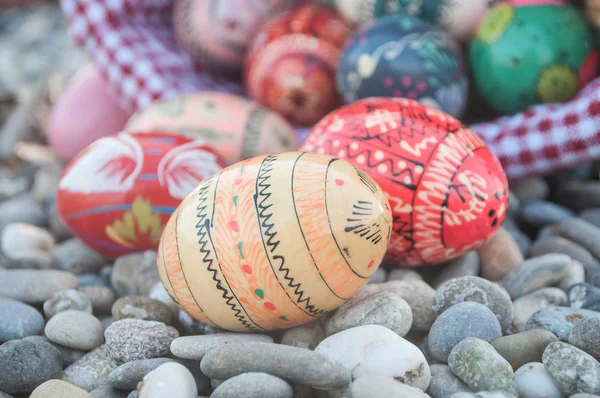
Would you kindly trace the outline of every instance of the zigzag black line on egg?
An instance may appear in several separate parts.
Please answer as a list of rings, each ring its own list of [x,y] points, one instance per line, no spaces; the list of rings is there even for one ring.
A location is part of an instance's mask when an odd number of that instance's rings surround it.
[[[222,297],[233,312],[235,316],[248,331],[265,330],[252,320],[238,300],[225,278],[224,278],[228,288],[223,287],[223,281],[219,279],[217,270],[214,266],[214,261],[208,256],[213,252],[220,270],[221,270],[217,253],[214,249],[213,240],[210,231],[212,220],[207,217],[206,212],[209,189],[210,184],[205,182],[204,186],[199,190],[199,202],[197,208],[197,216],[199,220],[196,225],[200,253],[203,255],[202,262],[207,266],[207,270],[211,272],[213,281],[216,282],[216,288],[222,292]],[[216,178],[217,186],[221,172]],[[242,313],[242,310],[246,314],[246,318]],[[237,308],[238,304],[242,309]],[[215,186],[215,196],[217,187]]]
[[[282,288],[290,300],[294,301],[285,289],[279,278],[271,259],[271,255],[279,245],[280,240],[277,240],[277,233],[274,229],[274,222],[269,222],[274,213],[267,213],[274,203],[266,203],[271,197],[272,193],[269,191],[272,186],[268,181],[271,177],[271,173],[273,170],[273,162],[277,159],[277,155],[269,155],[263,161],[259,169],[256,181],[256,193],[254,196],[254,202],[261,232],[261,239],[273,272]],[[278,271],[285,273],[284,278],[287,282],[288,286],[295,290],[292,292],[298,297],[295,302],[302,311],[311,316],[317,317],[322,315],[328,311],[316,308],[310,301],[310,297],[304,297],[305,293],[302,289],[300,283],[295,283],[293,277],[289,276],[291,270],[285,266],[285,257],[281,255],[273,255],[273,260],[279,261]],[[301,308],[299,304],[304,304],[306,310]],[[269,237],[265,243],[264,236]]]

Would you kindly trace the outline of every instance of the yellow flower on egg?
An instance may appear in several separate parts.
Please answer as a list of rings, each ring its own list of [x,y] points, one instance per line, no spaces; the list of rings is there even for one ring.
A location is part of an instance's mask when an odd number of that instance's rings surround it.
[[[112,225],[107,226],[105,231],[108,237],[116,243],[128,248],[141,247],[145,247],[155,245],[160,239],[164,226],[161,222],[160,214],[153,211],[150,202],[138,196],[134,201],[131,210],[124,213],[121,219],[115,220]]]

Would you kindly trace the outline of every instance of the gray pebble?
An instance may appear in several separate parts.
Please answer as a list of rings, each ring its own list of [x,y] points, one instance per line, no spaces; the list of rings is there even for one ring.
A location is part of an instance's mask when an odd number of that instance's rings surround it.
[[[105,316],[100,318],[100,321],[102,325],[104,330],[113,323],[115,322],[114,318],[111,316]]]
[[[119,361],[126,362],[142,359],[161,357],[168,353],[170,344],[179,334],[176,329],[161,322],[137,320],[138,319],[124,319],[112,323],[104,332],[107,347],[112,357]]]
[[[544,200],[549,196],[550,189],[546,181],[540,177],[531,177],[517,180],[518,181],[511,181],[510,190],[518,197],[521,202],[525,202],[533,200]]]
[[[152,251],[145,251],[147,252],[130,254],[119,257],[114,264],[111,276],[111,284],[119,296],[136,296],[138,295],[147,296],[156,283],[160,281],[156,259],[156,252]]]
[[[600,313],[598,312],[580,309],[576,309],[568,307],[546,307],[533,314],[528,321],[526,326],[527,330],[538,329],[548,330],[556,335],[560,341],[567,341],[574,324],[583,319],[593,317],[600,317]]]
[[[569,335],[568,342],[594,357],[596,360],[600,360],[600,317],[594,317],[581,320],[575,324]]]
[[[598,227],[600,227],[600,207],[597,207],[593,208],[588,208],[582,211],[579,215],[580,218],[585,220],[590,223]]]
[[[128,391],[119,390],[114,388],[109,384],[103,384],[90,392],[89,398],[125,398],[129,395]]]
[[[2,371],[0,371],[0,390],[4,391],[11,394],[28,393],[32,391],[38,386],[48,380],[60,378],[62,374],[62,367],[58,358],[58,353],[56,349],[47,343],[22,340],[13,340],[0,345],[0,364],[2,364]]]
[[[566,255],[562,254],[546,254],[546,255],[529,259],[514,270],[501,282],[506,289],[513,300],[544,287],[557,285],[567,291],[570,286],[584,281],[585,277],[583,266]]]
[[[583,393],[579,393],[577,394],[572,395],[568,398],[600,398],[600,395],[591,394]]]
[[[532,315],[541,309],[552,305],[555,306],[566,306],[568,302],[567,294],[563,290],[556,288],[543,288],[521,297],[513,302],[513,304],[515,315],[513,321],[513,332],[523,332],[527,330],[526,327],[527,322]]]
[[[113,369],[117,367],[120,363],[112,358],[109,354],[108,348],[103,345],[88,353],[65,369],[64,374],[62,379],[89,392],[108,382],[109,375]]]
[[[568,239],[558,236],[547,236],[540,239],[533,244],[530,249],[529,254],[530,257],[536,257],[551,253],[562,253],[581,263],[584,267],[586,274],[586,280],[590,281],[593,274],[600,271],[600,262],[586,249],[580,245]]]
[[[104,266],[105,262],[104,258],[90,248],[85,245],[77,238],[72,238],[57,245],[53,253],[53,262],[56,268],[77,274],[96,273]]]
[[[97,274],[93,273],[88,273],[77,275],[77,277],[80,288],[86,286],[103,286],[108,287],[109,285],[108,281],[103,277]]]
[[[387,272],[384,268],[380,267],[379,267],[371,277],[367,283],[371,284],[376,283],[382,283],[386,281],[387,277]]]
[[[151,298],[162,302],[168,306],[174,316],[178,316],[180,309],[178,305],[173,301],[167,292],[162,283],[159,281],[153,286],[148,295]]]
[[[310,350],[276,344],[253,342],[242,342],[233,344],[223,345],[208,352],[201,361],[201,369],[204,374],[211,378],[222,380],[247,372],[264,372],[294,382],[311,385],[320,388],[342,388],[348,386],[351,380],[350,373],[342,364],[324,355]],[[242,357],[245,361],[239,361]]]
[[[249,372],[232,377],[221,384],[216,388],[210,398],[235,398],[239,397],[252,398],[292,398],[293,394],[292,387],[285,381],[277,377],[264,373],[257,373]]]
[[[287,329],[281,339],[281,344],[286,345],[314,350],[317,345],[326,337],[325,332],[322,326],[319,322],[314,322],[310,324]]]
[[[578,393],[600,394],[600,363],[591,356],[578,348],[562,342],[555,342],[548,345],[543,355],[543,364],[554,380],[559,386],[563,393],[569,396]]]
[[[55,203],[53,201],[48,207],[48,223],[50,230],[56,241],[60,242],[68,239],[72,237],[72,233],[66,226],[58,213]]]
[[[434,398],[446,398],[458,392],[471,392],[471,389],[458,378],[452,371],[448,365],[438,364],[430,366],[431,376],[431,381],[427,391],[430,396]]]
[[[571,286],[568,294],[570,306],[578,309],[580,308],[595,311],[600,311],[600,287],[585,283],[582,283]]]
[[[542,355],[547,345],[557,340],[557,337],[551,332],[544,330],[531,330],[502,337],[491,342],[492,345],[500,355],[502,355],[511,365],[514,371],[526,364],[532,362],[541,362]]]
[[[182,310],[178,310],[176,313],[180,324],[184,331],[191,335],[208,334],[213,334],[218,333],[222,331],[220,328],[213,326],[205,324],[195,319],[188,314]],[[171,310],[171,313],[173,313],[171,309],[168,304],[164,304]],[[162,300],[161,303],[165,303]]]
[[[414,270],[409,268],[397,268],[390,271],[387,278],[387,281],[402,280],[423,280],[422,276]]]
[[[531,238],[526,234],[519,229],[515,227],[516,228],[506,228],[506,229],[514,239],[522,254],[524,257],[528,253],[532,244]]]
[[[401,336],[406,335],[412,326],[412,313],[410,307],[404,299],[396,294],[385,291],[383,291],[352,300],[341,306],[325,324],[325,331],[328,336],[353,327],[371,324],[384,326]]]
[[[597,243],[600,239],[600,228],[580,218],[573,218],[562,222],[556,226],[556,231],[555,233],[578,244],[588,250],[595,258],[600,259],[600,247]]]
[[[227,332],[222,333],[207,335],[179,337],[173,340],[170,347],[172,354],[183,359],[196,360],[200,360],[211,350],[229,344],[244,342],[258,342],[273,343],[273,339],[270,335],[262,334],[239,333]]]
[[[176,359],[176,363],[177,362],[185,366],[189,370],[193,377],[195,381],[199,394],[206,393],[211,391],[211,380],[207,376],[203,374],[201,370],[199,361],[186,360],[180,359]],[[172,357],[171,355],[168,356]]]
[[[67,290],[55,293],[52,297],[44,302],[43,307],[46,318],[50,318],[60,312],[71,310],[83,311],[92,314],[92,305],[89,299],[85,295],[74,289]]]
[[[132,390],[137,388],[137,384],[142,380],[145,375],[165,363],[173,361],[173,359],[165,358],[154,358],[150,359],[145,359],[128,362],[123,364],[112,370],[107,381],[115,388],[125,390]]]
[[[522,207],[521,212],[521,216],[525,222],[534,227],[539,228],[549,224],[554,224],[576,216],[574,212],[567,208],[551,202],[539,200],[535,200],[525,203]]]
[[[509,393],[505,391],[480,391],[479,393],[475,393],[461,392],[453,394],[450,398],[517,398],[517,396],[513,394]]]
[[[453,373],[459,377],[466,384],[475,391],[480,391],[484,390],[491,391],[499,390],[509,392],[510,394],[517,395],[517,391],[516,386],[513,380],[514,374],[512,367],[489,343],[483,340],[471,337],[462,341],[455,346],[449,356],[448,363]]]
[[[117,298],[114,293],[110,288],[102,286],[85,286],[79,288],[78,291],[86,297],[90,302],[92,306],[93,312],[97,314],[110,314],[112,306]]]
[[[127,398],[137,398],[138,396],[138,391],[136,390],[132,391],[131,392],[128,396],[127,394]]]
[[[509,204],[507,212],[507,216],[512,217],[517,217],[520,211],[521,207],[521,202],[517,195],[511,190],[509,190]]]
[[[140,384],[137,396],[140,398],[161,398],[165,397],[176,398],[196,398],[198,390],[192,375],[186,367],[176,362],[168,362],[155,369],[146,375]]]
[[[490,342],[502,336],[501,326],[493,312],[487,307],[479,303],[473,302],[464,302],[455,305],[443,312],[435,321],[430,331],[428,338],[428,344],[431,354],[440,361],[446,362],[451,351],[456,345],[465,339],[471,337],[476,337],[486,341]]]
[[[429,331],[435,319],[436,315],[432,308],[435,294],[435,290],[422,280],[398,280],[376,285],[382,291],[386,291],[397,294],[405,300],[411,309],[412,317],[412,330],[423,331]]]
[[[26,223],[42,227],[46,225],[47,219],[41,206],[30,193],[19,195],[8,200],[0,202],[0,229],[11,223],[19,222]]]
[[[101,345],[104,341],[103,334],[103,329],[99,320],[92,315],[88,313],[80,311],[69,310],[61,312],[51,318],[47,323],[45,327],[45,335],[53,342],[71,348],[85,351],[89,351]]]
[[[57,349],[59,361],[60,361],[63,368],[67,367],[84,356],[86,353],[85,351],[77,350],[59,345],[59,344],[54,343],[44,336],[27,336],[24,340],[35,342],[43,342],[51,345]]]
[[[7,269],[29,269],[33,270],[50,268],[52,263],[51,254],[43,251],[35,250],[27,253],[27,255],[14,259],[12,259],[0,253],[0,267]]]
[[[112,306],[111,313],[116,320],[126,319],[130,318],[135,319],[147,320],[161,322],[170,325],[171,323],[172,315],[170,310],[167,305],[159,301],[151,299],[145,296],[126,296],[118,299]]]
[[[72,274],[67,272],[55,270],[0,270],[0,295],[27,303],[34,304],[41,303],[50,298],[57,292],[70,289],[77,287],[77,278]]]
[[[443,284],[437,289],[434,301],[433,310],[439,315],[454,305],[463,302],[476,302],[485,305],[495,314],[499,321],[503,331],[508,330],[511,326],[514,316],[514,311],[511,299],[506,290],[498,284],[490,282],[488,280],[474,276],[467,276],[459,278],[453,279]]]
[[[436,277],[432,285],[436,288],[448,280],[465,276],[475,276],[479,275],[480,267],[479,257],[476,251],[470,251],[464,255],[454,259],[445,264],[440,272]]]
[[[44,327],[44,320],[41,314],[34,308],[19,301],[0,297],[0,344],[15,339],[25,338],[23,337],[40,334]]]
[[[587,208],[600,206],[600,182],[596,181],[569,181],[560,185],[560,188],[557,193],[557,199],[570,208],[576,210],[583,210]]]
[[[397,397],[408,398],[429,398],[429,395],[417,388],[412,387],[390,377],[371,375],[368,375],[357,378],[352,384],[351,388],[352,398],[375,398],[386,397],[393,398]]]

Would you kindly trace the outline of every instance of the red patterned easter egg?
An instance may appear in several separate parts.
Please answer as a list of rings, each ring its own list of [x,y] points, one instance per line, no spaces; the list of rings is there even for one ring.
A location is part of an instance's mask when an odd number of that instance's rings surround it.
[[[458,256],[479,246],[504,220],[508,204],[508,191],[507,180],[498,160],[479,137],[450,115],[412,100],[400,98],[367,98],[341,108],[324,117],[311,131],[302,149],[330,155],[349,161],[367,173],[382,187],[392,205],[393,229],[385,262],[399,266],[418,266],[438,264]]]
[[[350,26],[331,9],[314,5],[306,5],[284,13],[267,23],[254,39],[248,50],[245,67],[245,82],[250,95],[260,103],[278,112],[293,122],[301,124],[312,124],[339,105],[341,100],[335,85],[335,71],[342,48],[351,31]]]
[[[135,134],[122,133],[97,140],[77,155],[66,168],[59,182],[56,201],[58,211],[65,225],[86,244],[107,258],[114,258],[127,253],[151,249],[156,250],[164,227],[170,216],[181,201],[202,181],[219,172],[226,164],[214,151],[200,140],[195,140],[179,135],[155,132]]]

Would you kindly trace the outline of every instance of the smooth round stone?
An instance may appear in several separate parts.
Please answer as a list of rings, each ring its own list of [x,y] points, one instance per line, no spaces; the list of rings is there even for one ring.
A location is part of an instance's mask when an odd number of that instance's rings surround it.
[[[525,222],[534,227],[539,228],[549,224],[559,223],[567,219],[576,217],[575,213],[567,208],[551,202],[546,201],[534,200],[526,203],[522,206],[521,213],[521,217]]]
[[[377,284],[385,282],[387,279],[387,271],[383,268],[379,267],[375,272],[370,278],[367,284]]]
[[[351,388],[352,398],[369,398],[392,397],[415,398],[429,398],[429,395],[424,393],[422,390],[407,385],[390,377],[368,375],[360,377],[353,382]]]
[[[495,340],[491,343],[498,353],[504,357],[511,365],[513,369],[518,369],[526,363],[535,362],[541,362],[542,355],[547,345],[557,340],[557,337],[551,332],[544,330],[531,330],[523,332],[501,337]]]
[[[491,281],[497,281],[503,279],[514,269],[519,265],[524,262],[524,258],[517,243],[511,234],[505,229],[501,227],[484,242],[484,244],[477,249],[480,261],[481,273],[482,277]]]
[[[197,387],[194,378],[188,369],[184,366],[176,362],[170,362],[160,366],[146,375],[144,377],[138,389],[137,397],[142,398],[161,398],[165,397],[176,398],[196,398],[198,393]]]
[[[107,345],[103,345],[88,353],[65,369],[62,379],[89,392],[108,382],[110,372],[120,364],[110,356]]]
[[[114,388],[109,384],[103,384],[90,392],[89,398],[125,398],[129,395],[128,391],[119,390]]]
[[[572,181],[562,184],[557,192],[557,199],[566,206],[577,211],[584,210],[588,208],[600,207],[600,182],[596,181]]]
[[[578,244],[587,249],[596,259],[600,259],[600,247],[597,243],[600,239],[600,228],[580,218],[573,218],[564,221],[558,224],[556,232],[557,234]]]
[[[31,250],[24,255],[17,258],[10,258],[0,253],[0,267],[8,269],[47,269],[51,267],[52,261],[51,253],[38,250]]]
[[[55,270],[0,270],[0,296],[6,297],[32,304],[42,303],[53,296],[56,292],[76,288],[78,283],[76,278],[72,273]]]
[[[32,260],[38,264],[38,268],[50,268],[51,264],[51,258],[49,254],[54,247],[55,243],[54,237],[47,231],[37,226],[29,224],[17,222],[6,225],[2,230],[0,241],[0,246],[3,253],[9,258],[15,260]],[[50,259],[50,261],[35,261],[39,258]]]
[[[0,371],[0,390],[4,391],[11,394],[28,393],[32,391],[41,384],[48,380],[61,378],[62,374],[62,367],[58,357],[58,351],[49,344],[42,342],[35,342],[24,340],[13,340],[0,345],[0,364],[2,364],[2,371]]]
[[[471,389],[465,384],[454,374],[448,365],[438,364],[430,365],[431,377],[431,382],[426,392],[433,398],[445,398],[459,392],[471,392]]]
[[[319,343],[326,337],[325,331],[321,324],[317,322],[306,325],[300,326],[286,330],[281,339],[280,344],[294,346],[294,347],[303,348],[314,350]]]
[[[584,210],[579,213],[579,217],[594,225],[598,227],[600,227],[600,207],[596,207],[594,208],[588,208]]]
[[[44,327],[44,319],[40,313],[34,308],[19,301],[0,297],[0,344],[15,339],[20,339],[28,336],[40,334]]]
[[[116,259],[111,276],[111,284],[119,296],[126,296],[147,295],[156,283],[160,281],[158,272],[156,259],[157,253],[153,251],[147,251],[142,253],[135,253],[122,256]]]
[[[516,180],[518,181],[511,181],[510,188],[513,193],[518,197],[521,202],[526,202],[536,200],[544,200],[549,196],[550,190],[548,183],[542,177],[532,177]]]
[[[89,398],[89,393],[71,384],[61,380],[49,380],[36,388],[29,397],[32,398],[47,398],[51,397],[62,398]]]
[[[470,337],[463,340],[454,347],[451,352],[448,359],[448,363],[453,373],[459,377],[466,384],[475,391],[490,391],[499,390],[506,391],[512,394],[517,395],[516,387],[513,381],[514,374],[511,365],[487,342],[477,338]]]
[[[443,284],[437,289],[434,301],[433,310],[439,315],[456,304],[464,302],[476,302],[484,305],[490,309],[496,316],[501,326],[502,330],[509,330],[514,317],[514,311],[511,299],[506,290],[499,285],[482,278],[474,276],[466,276],[459,278],[453,279]]]
[[[513,321],[513,332],[523,332],[527,330],[526,328],[527,322],[532,315],[541,309],[551,305],[558,306],[564,306],[568,304],[567,294],[563,290],[556,288],[543,288],[521,297],[513,302],[513,304],[515,315]]]
[[[543,357],[543,363],[546,369],[565,395],[569,396],[578,393],[584,393],[600,395],[600,363],[590,355],[575,347],[562,342],[554,342],[549,345],[544,352]]]
[[[113,305],[116,299],[114,292],[110,288],[103,286],[85,286],[79,288],[78,291],[84,295],[90,302],[92,306],[94,313],[99,314],[107,314],[111,312],[112,305]]]
[[[79,287],[96,286],[103,286],[108,287],[107,281],[101,276],[97,274],[93,273],[89,273],[85,274],[76,275],[79,283]]]
[[[586,274],[586,280],[590,281],[593,274],[600,271],[600,262],[586,249],[582,246],[568,239],[558,236],[546,236],[536,241],[531,247],[528,254],[532,257],[540,256],[551,253],[562,253],[581,263],[584,267]]]
[[[170,349],[171,353],[179,358],[193,360],[200,360],[211,350],[229,344],[248,342],[256,342],[273,343],[273,339],[270,335],[260,334],[239,333],[225,332],[216,334],[197,336],[190,336],[178,337],[171,342]]]
[[[30,193],[25,193],[4,201],[0,202],[0,229],[2,229],[9,224],[18,222],[30,224],[43,227],[46,224],[47,220],[46,216],[41,206]]]
[[[70,365],[82,357],[87,353],[81,350],[77,350],[62,346],[51,341],[45,336],[36,336],[29,336],[24,338],[24,340],[35,342],[41,342],[52,345],[58,352],[58,356],[63,368]]]
[[[137,385],[144,377],[147,374],[165,363],[174,361],[173,359],[165,358],[154,358],[150,359],[145,359],[128,362],[123,364],[112,370],[109,376],[108,381],[114,388],[126,390],[132,390],[137,388]]]
[[[252,372],[264,372],[293,382],[312,385],[317,388],[329,389],[346,387],[351,383],[350,373],[344,365],[318,352],[300,348],[276,344],[257,342],[241,342],[223,345],[208,352],[203,358],[200,364],[202,372],[209,377],[220,380],[224,380],[243,373]]]
[[[124,362],[149,358],[156,358],[166,355],[169,351],[169,347],[172,341],[179,336],[179,332],[175,328],[168,326],[161,322],[137,320],[138,319],[125,319],[114,322],[106,328],[104,334],[109,352],[114,359]]]
[[[522,254],[526,256],[531,246],[532,242],[531,238],[526,234],[522,231],[516,227],[514,228],[507,228],[507,230],[515,240]]]
[[[529,259],[523,263],[502,280],[502,284],[506,289],[513,300],[544,287],[550,287],[558,284],[564,290],[577,283],[583,282],[585,278],[585,273],[582,265],[564,254],[553,254],[555,253]]]
[[[293,398],[293,392],[292,387],[285,381],[277,377],[264,373],[257,373],[249,372],[231,378],[225,381],[216,388],[211,395],[211,398],[235,398],[239,397],[252,398]]]
[[[92,314],[92,305],[89,299],[82,293],[74,289],[70,289],[64,291],[55,293],[52,297],[44,302],[43,307],[45,315],[48,319],[61,312],[73,310],[86,312]]]
[[[480,391],[479,393],[475,393],[461,392],[453,394],[450,398],[518,398],[514,395],[505,391]]]
[[[115,320],[127,319],[128,318],[161,322],[168,325],[171,324],[172,315],[168,306],[161,302],[144,296],[127,296],[119,298],[113,305],[111,311]]]
[[[177,317],[180,312],[180,308],[178,306],[171,298],[161,282],[159,281],[152,287],[148,295],[152,299],[160,301],[167,305],[170,309],[173,315]]]
[[[104,342],[103,333],[103,328],[99,320],[92,315],[88,313],[80,311],[69,310],[61,312],[51,318],[47,323],[45,329],[45,335],[53,342],[71,348],[88,351],[100,346]]]
[[[385,327],[378,325],[366,325],[349,329],[328,337],[317,346],[314,352],[322,354],[342,364],[351,374],[353,380],[363,376],[382,376],[392,378],[423,391],[427,388],[430,382],[430,370],[423,354],[416,346]]]
[[[575,324],[569,335],[568,342],[589,354],[600,361],[600,319],[598,316],[593,318],[583,319]]]
[[[477,276],[480,272],[480,263],[479,256],[476,251],[469,251],[464,255],[456,258],[444,264],[431,285],[436,288],[447,281],[455,278],[459,278],[465,276]]]
[[[586,284],[582,283],[571,286],[568,293],[569,300],[571,308],[586,309],[594,311],[600,311],[600,288],[590,284]]]
[[[409,306],[412,314],[412,329],[419,331],[429,331],[435,319],[436,315],[432,308],[435,294],[435,290],[422,280],[402,280],[398,281],[392,281],[376,285],[382,291],[387,291],[395,294],[403,298]]]
[[[585,393],[579,393],[577,394],[572,395],[568,398],[600,398],[600,395],[589,394]]]
[[[176,314],[180,324],[184,331],[191,335],[208,334],[213,334],[222,331],[220,328],[202,323],[202,322],[195,319],[188,314],[184,310],[179,310]]]
[[[352,300],[341,306],[325,324],[325,331],[328,336],[353,327],[367,325],[381,325],[391,330],[400,336],[406,335],[412,326],[412,312],[409,305],[403,298],[396,294],[387,291],[383,291]]]
[[[569,334],[576,323],[581,320],[593,317],[600,317],[600,312],[591,311],[582,309],[575,309],[567,307],[554,307],[552,306],[541,309],[530,317],[526,325],[526,330],[539,329],[548,330],[556,335],[560,341],[567,341]]]
[[[387,281],[404,280],[423,280],[422,276],[414,270],[409,268],[398,268],[390,271],[387,278]]]
[[[454,305],[442,313],[435,321],[430,331],[428,338],[428,346],[433,357],[442,362],[447,362],[449,354],[455,346],[465,339],[470,337],[477,338],[490,342],[502,336],[502,330],[497,318],[489,308],[482,304],[474,302],[462,302]]]
[[[543,363],[537,362],[532,362],[523,365],[516,370],[514,376],[515,381],[520,398],[563,398],[564,396],[544,367]]]
[[[53,252],[53,262],[55,267],[59,269],[71,272],[75,274],[96,273],[105,265],[105,261],[103,257],[85,245],[78,238],[72,238],[57,245]]]

